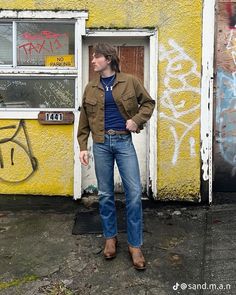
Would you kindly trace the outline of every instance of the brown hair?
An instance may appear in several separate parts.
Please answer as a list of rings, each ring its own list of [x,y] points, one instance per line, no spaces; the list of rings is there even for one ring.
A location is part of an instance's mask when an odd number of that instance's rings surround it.
[[[110,66],[112,67],[110,68],[116,72],[120,72],[119,64],[120,60],[117,53],[116,49],[108,43],[96,43],[93,47],[93,53],[96,55],[103,55],[106,59],[111,60]]]

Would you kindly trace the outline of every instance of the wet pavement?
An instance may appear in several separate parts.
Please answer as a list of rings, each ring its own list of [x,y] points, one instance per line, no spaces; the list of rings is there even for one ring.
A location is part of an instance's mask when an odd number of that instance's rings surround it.
[[[158,202],[143,200],[145,232],[142,249],[146,260],[147,267],[146,271],[138,271],[133,268],[127,249],[127,239],[126,232],[120,232],[118,236],[119,244],[116,258],[110,261],[104,260],[102,252],[105,243],[101,233],[72,235],[72,231],[75,215],[91,210],[99,211],[96,197],[85,197],[81,200],[74,201],[70,198],[55,197],[19,196],[0,196],[0,295],[23,295],[46,294],[62,295],[81,294],[112,294],[161,295],[184,294],[190,295],[225,294],[236,295],[236,204],[215,204],[210,207],[206,205],[178,202]],[[116,196],[117,202],[123,201],[122,196]]]

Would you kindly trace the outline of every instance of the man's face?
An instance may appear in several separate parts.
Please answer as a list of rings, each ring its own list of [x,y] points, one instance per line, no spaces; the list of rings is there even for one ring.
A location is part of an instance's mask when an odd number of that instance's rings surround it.
[[[110,67],[110,62],[109,60],[105,58],[105,56],[101,54],[95,54],[94,52],[92,57],[93,57],[91,62],[94,68],[94,71],[97,72],[101,72],[105,70],[109,67]]]

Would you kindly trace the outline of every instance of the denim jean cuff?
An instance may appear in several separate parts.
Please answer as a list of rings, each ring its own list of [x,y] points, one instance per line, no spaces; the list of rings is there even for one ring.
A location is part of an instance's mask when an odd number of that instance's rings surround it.
[[[139,246],[135,246],[131,244],[128,242],[128,245],[135,248],[142,248],[140,247],[144,244],[142,242]]]
[[[104,235],[102,236],[106,239],[109,239],[117,236],[117,234],[114,235],[109,237],[107,237]]]

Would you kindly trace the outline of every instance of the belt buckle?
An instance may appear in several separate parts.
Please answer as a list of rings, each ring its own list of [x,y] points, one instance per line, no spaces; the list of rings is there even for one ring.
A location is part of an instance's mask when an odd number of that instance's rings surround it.
[[[112,129],[110,129],[106,132],[110,135],[115,135],[116,133],[116,131]]]

